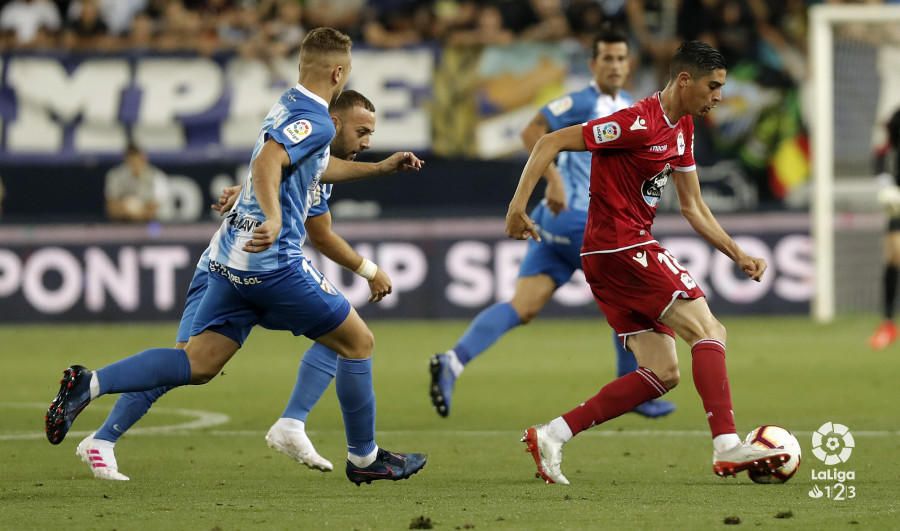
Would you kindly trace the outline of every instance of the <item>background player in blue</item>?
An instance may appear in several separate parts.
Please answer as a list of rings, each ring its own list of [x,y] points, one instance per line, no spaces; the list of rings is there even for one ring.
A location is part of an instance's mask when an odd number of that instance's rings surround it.
[[[308,414],[335,376],[338,354],[318,344],[304,356],[293,393],[284,413],[265,436],[269,446],[314,469],[330,471],[334,466],[318,454],[305,432],[305,423]],[[111,480],[129,480],[119,470],[114,448],[119,438],[145,414],[156,400],[171,388],[164,387],[148,391],[121,395],[101,428],[78,443],[76,453],[90,468],[95,478]],[[366,278],[369,282],[372,303],[379,301],[392,291],[391,279],[372,262],[362,257],[342,238],[332,230],[331,215],[328,206],[332,185],[320,185],[312,194],[306,226],[310,243],[326,257]],[[331,147],[332,157],[353,161],[358,153],[367,149],[375,127],[375,106],[357,91],[348,90],[342,92],[329,109],[336,131]],[[174,348],[184,348],[188,341],[194,316],[207,286],[209,254],[208,248],[202,255],[191,283]],[[224,215],[233,205],[242,186],[225,188],[219,202],[212,207]]]
[[[430,358],[431,384],[429,390],[432,402],[438,414],[444,417],[449,415],[455,383],[467,364],[487,349],[510,329],[531,321],[549,301],[555,291],[569,280],[575,270],[581,268],[580,253],[588,207],[591,155],[586,152],[562,152],[555,165],[551,164],[545,177],[547,183],[545,200],[532,212],[532,218],[541,229],[542,241],[529,240],[527,253],[521,265],[514,295],[510,302],[497,303],[479,313],[453,348]],[[622,33],[607,26],[594,38],[590,67],[595,79],[588,87],[551,102],[542,108],[520,136],[530,152],[539,138],[546,133],[608,115],[633,104],[631,98],[621,90],[630,70],[627,37]],[[620,376],[637,370],[637,361],[613,332],[613,343],[617,351],[617,369]],[[664,416],[675,410],[674,404],[658,399],[639,405],[634,411],[648,417]]]
[[[251,159],[250,170],[240,197],[211,241],[208,286],[195,315],[190,338],[185,349],[158,348],[145,351],[95,371],[76,365],[65,369],[59,392],[49,407],[45,418],[47,438],[53,444],[61,443],[77,415],[95,398],[104,394],[150,390],[158,387],[205,383],[217,375],[257,324],[308,336],[339,354],[336,376],[336,389],[344,420],[348,446],[347,479],[357,484],[381,479],[402,480],[421,470],[427,460],[423,454],[402,454],[381,450],[375,442],[375,408],[371,356],[374,344],[372,333],[349,303],[302,255],[309,194],[320,182],[339,182],[385,174],[401,169],[420,169],[422,164],[412,153],[403,153],[372,165],[329,159],[329,145],[336,131],[327,111],[329,102],[340,94],[351,68],[351,38],[331,28],[318,28],[307,33],[300,50],[300,83],[282,94],[265,119]]]

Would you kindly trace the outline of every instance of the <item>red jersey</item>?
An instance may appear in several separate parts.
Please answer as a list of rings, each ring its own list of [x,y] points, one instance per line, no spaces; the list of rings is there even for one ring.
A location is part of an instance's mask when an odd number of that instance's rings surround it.
[[[589,121],[582,126],[585,145],[592,154],[590,181],[590,202],[581,255],[618,251],[655,242],[650,230],[662,191],[673,171],[689,172],[696,168],[693,156],[693,123],[691,115],[685,115],[676,123],[672,124],[664,113],[658,92],[629,107],[602,118]]]

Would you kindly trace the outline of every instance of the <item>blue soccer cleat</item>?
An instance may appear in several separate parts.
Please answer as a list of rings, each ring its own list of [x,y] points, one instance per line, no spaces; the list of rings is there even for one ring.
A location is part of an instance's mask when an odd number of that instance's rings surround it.
[[[84,367],[77,364],[65,369],[58,394],[51,403],[45,416],[45,432],[50,443],[56,445],[63,441],[75,419],[91,400],[90,393],[90,383],[93,372]]]
[[[632,411],[641,415],[647,418],[660,418],[668,415],[675,411],[676,407],[674,403],[660,399],[651,399],[635,407]]]
[[[430,359],[430,372],[431,376],[430,395],[432,403],[439,415],[446,418],[449,414],[452,396],[456,378],[450,367],[449,357],[446,353],[434,354]]]
[[[358,486],[364,483],[380,480],[388,480],[395,481],[409,478],[425,466],[427,458],[424,454],[413,453],[407,454],[395,453],[379,448],[374,462],[366,467],[357,467],[347,460],[346,467],[346,474],[349,480]]]

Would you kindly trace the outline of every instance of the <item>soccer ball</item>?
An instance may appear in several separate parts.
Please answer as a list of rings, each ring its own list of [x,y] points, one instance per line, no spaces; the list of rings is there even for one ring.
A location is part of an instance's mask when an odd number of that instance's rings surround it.
[[[753,482],[766,484],[787,482],[798,470],[801,462],[801,447],[795,436],[788,430],[778,426],[770,425],[764,425],[756,428],[749,433],[745,439],[745,443],[765,448],[783,448],[790,456],[789,460],[771,473],[765,473],[749,471],[750,478]]]

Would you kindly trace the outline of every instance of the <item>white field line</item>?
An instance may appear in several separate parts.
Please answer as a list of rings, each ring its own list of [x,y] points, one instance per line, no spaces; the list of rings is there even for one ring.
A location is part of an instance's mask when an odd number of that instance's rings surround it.
[[[175,432],[186,432],[217,426],[228,423],[231,419],[227,414],[200,410],[176,408],[154,407],[153,411],[161,413],[188,417],[188,421],[172,425],[145,427],[137,427],[128,431],[128,435],[163,435]],[[0,431],[0,441],[42,439],[46,436],[41,432],[10,432]],[[0,409],[44,409],[48,406],[43,403],[24,402],[20,403],[0,402]],[[81,438],[88,435],[91,431],[70,431],[68,436],[72,438]]]

